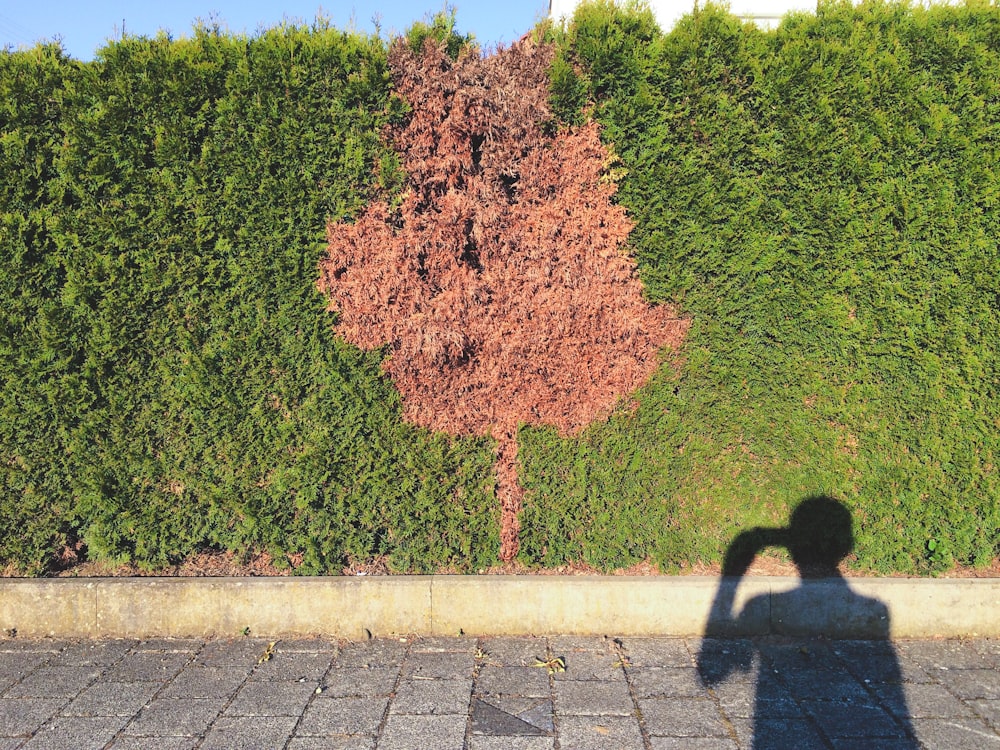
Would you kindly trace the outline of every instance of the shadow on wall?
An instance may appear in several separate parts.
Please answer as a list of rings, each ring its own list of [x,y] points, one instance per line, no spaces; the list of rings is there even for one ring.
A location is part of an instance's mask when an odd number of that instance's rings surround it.
[[[795,509],[786,528],[756,528],[739,534],[728,547],[697,664],[708,686],[722,694],[728,691],[736,695],[752,691],[752,747],[756,750],[767,748],[804,748],[838,746],[890,747],[894,750],[917,750],[902,683],[898,660],[890,641],[889,609],[880,600],[853,593],[837,567],[854,546],[851,514],[842,503],[827,496],[806,498]],[[766,547],[787,547],[802,580],[798,587],[783,593],[756,596],[746,601],[738,614],[735,610],[739,585],[756,556]],[[732,636],[760,633],[760,622],[767,622],[773,638],[752,640],[736,639]],[[806,640],[830,635],[850,639],[832,644]]]

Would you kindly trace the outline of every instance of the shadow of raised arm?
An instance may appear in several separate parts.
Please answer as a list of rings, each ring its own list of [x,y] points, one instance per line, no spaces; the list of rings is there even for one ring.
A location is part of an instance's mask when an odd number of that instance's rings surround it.
[[[698,656],[698,667],[710,686],[721,682],[733,671],[747,671],[751,668],[752,656],[749,650],[730,645],[723,649],[712,641],[713,637],[731,637],[744,631],[741,621],[742,613],[738,614],[734,612],[737,590],[742,579],[758,554],[766,547],[787,545],[788,531],[784,528],[757,527],[739,534],[728,547],[723,561],[722,574],[709,614],[705,630],[706,637]]]

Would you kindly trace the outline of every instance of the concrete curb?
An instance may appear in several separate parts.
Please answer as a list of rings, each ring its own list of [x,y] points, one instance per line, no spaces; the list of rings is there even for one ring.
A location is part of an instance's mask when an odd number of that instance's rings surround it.
[[[258,636],[326,635],[352,638],[406,633],[428,635],[612,634],[617,635],[822,635],[833,638],[1000,637],[1000,579],[830,579],[802,581],[796,578],[748,577],[740,581],[712,577],[390,576],[382,577],[12,579],[0,581],[0,630],[26,637],[76,637],[237,636],[246,629]]]

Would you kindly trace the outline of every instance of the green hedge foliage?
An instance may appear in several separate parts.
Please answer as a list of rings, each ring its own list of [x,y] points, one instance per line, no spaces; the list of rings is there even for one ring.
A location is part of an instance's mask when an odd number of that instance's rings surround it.
[[[1000,553],[1000,205],[1000,10],[994,5],[920,8],[874,3],[821,3],[816,14],[791,16],[774,32],[764,32],[710,6],[686,18],[669,34],[660,33],[648,11],[597,3],[581,6],[567,29],[551,32],[561,49],[553,74],[553,103],[566,121],[596,116],[627,170],[619,195],[637,224],[631,239],[650,299],[676,301],[694,318],[679,378],[654,381],[638,395],[638,406],[572,442],[541,431],[524,431],[525,484],[533,500],[524,555],[551,563],[580,557],[602,567],[630,564],[648,555],[666,567],[698,559],[715,560],[737,531],[753,524],[783,525],[794,505],[810,495],[830,494],[850,506],[855,522],[855,566],[880,571],[920,572],[988,563]]]
[[[0,55],[0,169],[2,253],[0,276],[0,560],[25,572],[43,571],[63,545],[82,539],[91,557],[157,567],[206,547],[240,551],[267,550],[279,561],[301,555],[301,572],[334,572],[350,561],[388,555],[390,566],[407,571],[449,564],[462,571],[492,560],[498,545],[497,519],[491,501],[491,448],[481,441],[457,440],[417,430],[401,421],[398,397],[379,369],[379,359],[338,342],[315,282],[328,217],[352,216],[365,203],[379,164],[394,164],[379,140],[390,98],[384,42],[320,25],[285,26],[245,39],[202,27],[188,40],[127,38],[103,48],[93,64],[69,60],[56,45]]]
[[[597,3],[582,6],[567,29],[549,31],[560,51],[552,70],[553,108],[566,123],[597,117],[624,173],[618,196],[637,224],[631,242],[650,301],[676,301],[694,321],[685,347],[621,410],[574,440],[537,427],[521,429],[522,484],[528,489],[520,560],[529,565],[583,561],[605,570],[649,559],[667,569],[719,558],[730,540],[749,525],[783,525],[797,502],[822,493],[843,500],[855,517],[855,567],[880,571],[930,572],[991,562],[1000,552],[1000,249],[1000,10],[990,5],[920,8],[879,4],[821,4],[816,15],[793,15],[772,33],[742,24],[719,8],[704,7],[664,35],[646,10]],[[69,60],[55,44],[0,55],[0,566],[27,573],[44,572],[62,547],[84,541],[91,557],[157,567],[207,547],[301,559],[300,572],[335,572],[349,562],[385,555],[396,570],[472,570],[494,563],[499,545],[489,442],[429,434],[406,424],[377,354],[364,354],[338,340],[315,284],[327,220],[357,217],[378,179],[399,186],[397,162],[378,137],[388,118],[406,116],[388,87],[385,42],[316,23],[240,37],[201,27],[187,40],[129,38],[107,45],[92,64]],[[414,33],[445,33],[426,23]]]

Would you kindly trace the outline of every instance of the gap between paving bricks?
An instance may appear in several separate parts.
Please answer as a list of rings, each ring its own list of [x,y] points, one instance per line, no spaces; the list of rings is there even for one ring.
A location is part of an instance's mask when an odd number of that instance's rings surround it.
[[[362,577],[0,579],[0,637],[74,637],[239,636],[247,627],[254,635],[293,636],[326,635],[350,638],[398,634],[443,635],[613,634],[620,635],[821,635],[834,638],[1000,637],[1000,579],[887,579],[807,580],[779,577],[748,577],[738,582],[714,577],[508,576],[376,576]]]

